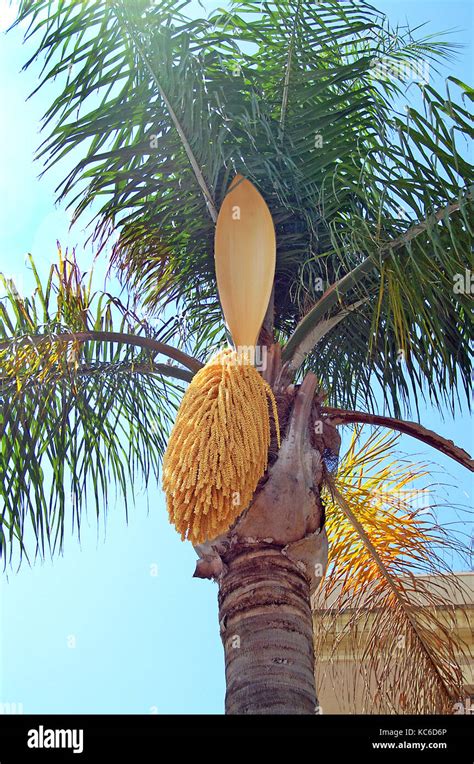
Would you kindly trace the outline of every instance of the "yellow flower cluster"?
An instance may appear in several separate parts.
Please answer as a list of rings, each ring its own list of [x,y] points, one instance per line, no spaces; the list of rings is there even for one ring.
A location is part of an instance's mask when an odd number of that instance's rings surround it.
[[[270,439],[270,424],[267,396],[271,403],[276,425],[278,445],[280,441],[276,403],[271,389],[245,355],[227,349],[220,352],[195,375],[182,400],[163,461],[163,488],[166,494],[170,520],[176,527],[182,538],[199,544],[228,530],[234,521],[249,505],[259,480],[267,468]]]

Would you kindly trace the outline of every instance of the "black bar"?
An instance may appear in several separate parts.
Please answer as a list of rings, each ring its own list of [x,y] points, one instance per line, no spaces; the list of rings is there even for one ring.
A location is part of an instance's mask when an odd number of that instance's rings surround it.
[[[233,737],[237,750],[243,736],[263,736],[269,743],[287,736],[312,738],[312,759],[323,751],[333,754],[328,764],[332,764],[343,754],[360,755],[382,761],[388,757],[402,761],[412,754],[419,762],[437,760],[471,764],[474,760],[472,740],[473,720],[469,714],[456,716],[355,716],[351,715],[279,716],[248,716],[146,715],[0,715],[0,764],[15,764],[32,761],[101,761],[111,762],[134,756],[133,764],[145,759],[136,759],[137,755],[150,756],[150,761],[159,761],[166,753],[160,746],[163,738],[174,738],[176,746],[180,746],[183,739],[188,738],[199,748],[199,740],[204,737]],[[222,749],[213,748],[212,744],[202,752],[206,757],[227,756]]]

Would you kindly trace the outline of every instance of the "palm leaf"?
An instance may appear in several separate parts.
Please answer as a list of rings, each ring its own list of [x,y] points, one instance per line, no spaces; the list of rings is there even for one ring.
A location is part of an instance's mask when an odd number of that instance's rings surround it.
[[[158,478],[160,462],[183,389],[175,380],[189,381],[193,373],[177,364],[156,362],[157,353],[165,353],[170,359],[198,369],[200,364],[181,351],[160,341],[160,335],[111,295],[92,291],[90,282],[80,272],[73,256],[59,252],[59,265],[52,268],[45,290],[32,263],[37,288],[31,297],[22,297],[11,281],[4,281],[6,296],[0,303],[0,493],[2,504],[0,519],[0,553],[4,561],[62,550],[66,523],[70,522],[79,534],[82,512],[88,507],[95,507],[97,518],[106,512],[114,493],[122,495],[127,513],[129,501],[143,485]]]
[[[360,430],[355,430],[347,452],[339,467],[337,477],[327,476],[325,494],[329,556],[328,570],[316,598],[316,654],[331,642],[329,653],[333,658],[356,655],[362,672],[354,679],[345,678],[345,687],[337,690],[353,698],[355,680],[363,695],[364,707],[372,712],[425,713],[450,713],[462,687],[460,660],[467,650],[455,634],[454,594],[463,601],[463,595],[451,577],[445,561],[448,551],[464,556],[464,544],[456,534],[448,535],[435,520],[426,488],[417,488],[415,482],[427,475],[427,466],[400,459],[393,453],[399,437],[375,431],[363,441]],[[343,622],[338,632],[334,632],[335,618]]]
[[[200,19],[186,17],[186,5],[146,1],[83,4],[69,0],[57,6],[47,0],[23,0],[19,19],[28,21],[45,61],[44,82],[61,81],[63,89],[47,111],[45,122],[52,129],[40,152],[48,166],[60,160],[65,165],[77,148],[83,158],[70,170],[60,192],[81,215],[96,198],[101,202],[94,233],[100,244],[117,228],[120,234],[113,260],[130,285],[144,297],[148,310],[160,312],[170,305],[185,317],[185,342],[202,346],[206,336],[222,336],[221,314],[216,292],[213,258],[212,202],[218,210],[230,178],[237,170],[249,178],[264,194],[275,221],[278,245],[274,298],[275,328],[282,344],[299,328],[284,352],[292,356],[313,321],[331,321],[337,313],[364,299],[363,308],[325,332],[306,364],[323,378],[332,406],[372,405],[374,381],[382,385],[385,405],[397,415],[427,393],[434,405],[454,408],[463,392],[470,402],[471,364],[466,338],[469,334],[468,295],[453,293],[453,278],[471,265],[473,168],[463,155],[462,140],[472,135],[472,118],[460,99],[473,96],[470,87],[451,77],[446,96],[423,83],[424,112],[411,108],[405,117],[398,112],[405,85],[399,80],[373,77],[378,62],[414,66],[451,57],[456,47],[442,39],[417,37],[411,30],[392,29],[385,17],[365,2],[277,0],[264,3],[240,2]],[[433,223],[439,210],[453,210]],[[323,138],[322,149],[315,145],[317,135]],[[407,366],[397,363],[401,351]]]

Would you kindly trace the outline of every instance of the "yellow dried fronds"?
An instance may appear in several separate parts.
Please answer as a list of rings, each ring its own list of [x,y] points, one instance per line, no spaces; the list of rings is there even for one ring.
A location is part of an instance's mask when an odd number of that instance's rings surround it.
[[[449,607],[455,590],[463,603],[462,588],[447,571],[446,555],[463,555],[463,544],[438,524],[430,499],[431,487],[419,487],[419,480],[427,476],[426,466],[401,457],[394,451],[400,436],[375,430],[364,440],[361,436],[362,428],[356,428],[348,450],[341,462],[336,477],[329,476],[322,494],[326,509],[326,530],[329,542],[329,565],[313,604],[321,615],[315,623],[315,642],[318,655],[328,647],[328,634],[332,642],[330,676],[339,693],[346,693],[353,703],[360,691],[365,707],[380,713],[447,713],[453,706],[453,697],[458,697],[462,684],[461,661],[465,661],[463,645],[456,633],[456,612]],[[345,660],[355,659],[361,671],[343,677],[333,660],[343,654]]]
[[[272,390],[259,374],[246,355],[227,349],[220,352],[196,374],[182,400],[166,451],[163,464],[163,488],[166,494],[169,517],[183,538],[198,543],[214,538],[228,529],[234,521],[249,505],[257,485],[267,466],[270,440],[270,424],[267,397],[271,403],[276,425],[278,442],[280,442],[277,410]]]
[[[431,536],[428,530],[427,514],[429,507],[424,506],[430,495],[426,489],[417,488],[414,483],[428,476],[427,465],[400,459],[395,452],[401,435],[375,430],[362,440],[363,427],[354,429],[349,447],[339,466],[335,481],[335,487],[364,529],[371,543],[376,549],[380,561],[375,560],[373,554],[327,488],[322,491],[326,509],[326,529],[330,544],[329,561],[334,567],[331,576],[331,585],[337,577],[343,593],[349,591],[353,593],[367,591],[367,585],[380,577],[380,562],[391,571],[423,561],[427,563],[432,557]],[[417,508],[427,510],[418,515]]]
[[[19,392],[28,383],[35,380],[43,384],[54,382],[78,368],[78,360],[81,350],[81,342],[74,339],[66,341],[57,339],[54,335],[45,335],[31,340],[21,336],[16,342],[13,338],[8,346],[0,351],[0,373],[5,383],[9,381],[16,383],[16,387]]]

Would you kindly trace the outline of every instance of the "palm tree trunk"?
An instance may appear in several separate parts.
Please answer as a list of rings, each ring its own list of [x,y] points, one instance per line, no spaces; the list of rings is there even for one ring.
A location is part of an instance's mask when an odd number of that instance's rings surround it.
[[[314,653],[309,584],[307,578],[293,561],[289,559],[278,548],[247,547],[229,560],[219,582],[219,615],[225,658],[227,691],[226,702],[226,714],[315,714],[317,704],[314,673]]]
[[[225,534],[195,547],[199,557],[194,576],[216,580],[219,587],[219,617],[225,656],[226,678],[226,714],[316,714],[317,704],[314,671],[314,652],[311,598],[327,565],[327,537],[324,528],[324,509],[319,498],[323,472],[321,451],[339,447],[335,442],[335,428],[326,426],[313,444],[311,429],[315,389],[318,380],[309,372],[297,390],[291,393],[279,421],[283,424],[281,445],[250,505]],[[270,349],[267,373],[271,385],[281,368],[277,351]]]

